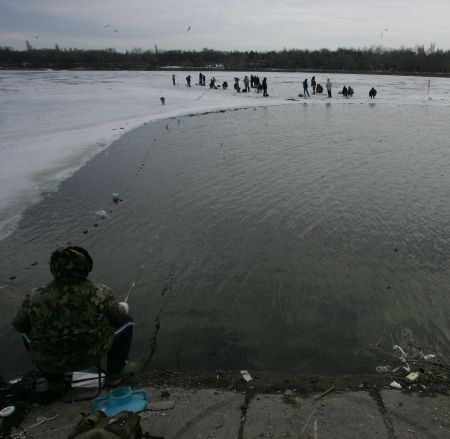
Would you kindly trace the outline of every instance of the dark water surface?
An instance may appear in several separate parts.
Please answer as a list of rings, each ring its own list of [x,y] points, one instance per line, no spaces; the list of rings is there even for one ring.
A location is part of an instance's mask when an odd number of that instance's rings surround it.
[[[48,254],[57,246],[69,242],[87,247],[96,262],[91,279],[110,285],[121,300],[145,259],[146,267],[130,299],[131,312],[137,323],[133,359],[148,359],[153,347],[150,367],[218,368],[244,368],[316,373],[346,373],[373,372],[381,357],[375,348],[377,342],[390,349],[399,327],[409,328],[421,339],[441,343],[450,340],[450,242],[450,142],[448,138],[449,109],[414,106],[341,105],[303,105],[243,110],[169,120],[152,123],[125,136],[93,160],[27,212],[16,233],[0,243],[1,260],[0,279],[20,291],[48,280]],[[1,337],[2,373],[10,372],[24,357],[16,335],[5,323]],[[111,193],[118,192],[124,201],[115,206]],[[108,213],[106,220],[95,214],[100,208]]]

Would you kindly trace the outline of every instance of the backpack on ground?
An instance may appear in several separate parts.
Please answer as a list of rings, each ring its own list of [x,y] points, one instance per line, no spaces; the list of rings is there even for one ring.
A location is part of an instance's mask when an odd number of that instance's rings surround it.
[[[139,439],[144,437],[140,423],[140,416],[131,412],[122,412],[111,418],[107,417],[103,412],[98,412],[84,416],[78,423],[67,439]]]

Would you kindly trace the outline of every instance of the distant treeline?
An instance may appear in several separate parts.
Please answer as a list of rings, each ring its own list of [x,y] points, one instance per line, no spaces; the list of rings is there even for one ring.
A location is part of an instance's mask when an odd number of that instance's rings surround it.
[[[33,49],[28,42],[26,51],[20,51],[5,47],[0,47],[0,68],[18,69],[23,68],[82,69],[114,69],[149,70],[176,67],[187,69],[216,69],[253,71],[274,69],[287,70],[333,71],[356,72],[419,74],[437,74],[446,75],[450,74],[450,51],[443,51],[431,45],[429,49],[419,46],[413,49],[388,49],[377,47],[368,49],[306,50],[289,50],[260,52],[254,51],[220,51],[209,49],[198,51],[166,50],[164,51],[135,49],[122,53],[113,49],[97,50],[62,49],[57,46],[53,49]]]

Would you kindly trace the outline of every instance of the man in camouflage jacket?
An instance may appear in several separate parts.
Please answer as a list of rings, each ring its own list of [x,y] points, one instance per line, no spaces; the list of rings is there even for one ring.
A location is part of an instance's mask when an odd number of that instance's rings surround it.
[[[33,290],[28,295],[15,316],[13,323],[15,329],[23,334],[25,343],[30,352],[33,363],[45,374],[51,378],[66,372],[83,369],[98,364],[103,354],[108,353],[108,371],[112,376],[119,375],[126,363],[131,345],[134,323],[128,315],[128,303],[117,303],[110,289],[104,285],[92,283],[87,277],[93,266],[93,262],[87,251],[80,247],[57,248],[50,258],[50,270],[54,278],[51,282],[44,286]]]

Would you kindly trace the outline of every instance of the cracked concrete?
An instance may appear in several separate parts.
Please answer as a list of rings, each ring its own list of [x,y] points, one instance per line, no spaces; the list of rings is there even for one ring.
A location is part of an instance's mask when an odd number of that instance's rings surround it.
[[[381,394],[386,410],[389,414],[396,434],[399,439],[433,439],[450,438],[450,396],[437,395],[432,397],[419,394],[408,394],[386,390],[382,390]]]
[[[180,387],[154,387],[146,388],[150,401],[175,401],[174,409],[141,412],[141,423],[144,431],[148,431],[151,435],[165,438],[210,439],[240,438],[245,439],[312,438],[316,439],[333,438],[388,438],[410,439],[423,438],[450,438],[450,396],[425,396],[392,390],[383,390],[375,395],[367,390],[329,393],[322,397],[315,395],[304,397],[294,391],[272,394],[205,389],[187,389]],[[48,406],[34,406],[22,425],[28,438],[65,438],[84,413],[91,411],[91,402],[64,403],[56,402]],[[56,417],[36,426],[38,416],[49,418]],[[386,417],[391,428],[387,428]],[[380,400],[384,408],[380,408]]]

